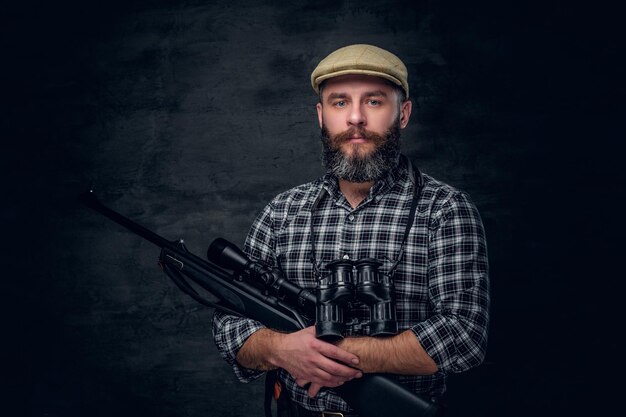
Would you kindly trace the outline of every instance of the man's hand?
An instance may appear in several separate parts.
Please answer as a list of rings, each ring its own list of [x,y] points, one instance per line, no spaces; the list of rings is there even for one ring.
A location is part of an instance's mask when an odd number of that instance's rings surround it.
[[[358,357],[332,344],[320,340],[315,337],[315,328],[313,326],[285,336],[277,354],[277,366],[285,369],[294,377],[299,386],[303,387],[311,382],[308,393],[311,397],[315,396],[323,386],[336,387],[354,378],[358,378],[362,376],[361,370],[351,368],[359,363]]]
[[[362,377],[362,372],[354,368],[359,362],[359,357],[332,344],[316,339],[314,326],[296,332],[285,334],[266,329],[259,330],[248,339],[237,355],[237,361],[242,365],[250,368],[261,369],[283,368],[295,378],[297,384],[302,387],[310,383],[308,394],[312,397],[316,395],[323,386],[336,387],[354,378]]]

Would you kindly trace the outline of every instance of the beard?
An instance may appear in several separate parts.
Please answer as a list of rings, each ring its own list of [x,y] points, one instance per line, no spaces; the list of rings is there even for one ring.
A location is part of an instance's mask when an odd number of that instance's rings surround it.
[[[332,137],[324,124],[321,131],[321,139],[323,147],[323,165],[339,178],[351,182],[360,183],[379,180],[392,169],[397,166],[400,153],[400,122],[399,117],[383,136],[361,128],[353,127]],[[350,144],[351,151],[348,155],[342,151],[342,145],[350,140],[356,133],[367,141],[372,141],[376,147],[368,154],[364,154],[361,144]]]

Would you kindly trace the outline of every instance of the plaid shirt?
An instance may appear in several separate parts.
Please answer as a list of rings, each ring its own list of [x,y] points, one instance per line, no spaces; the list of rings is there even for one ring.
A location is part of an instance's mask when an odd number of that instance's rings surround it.
[[[397,380],[415,392],[436,396],[444,393],[446,375],[450,372],[460,372],[481,364],[486,351],[489,303],[487,251],[483,227],[477,210],[467,195],[424,174],[424,183],[414,222],[405,246],[405,252],[394,276],[396,309],[399,332],[411,329],[440,370],[432,376],[395,376]],[[288,278],[302,287],[315,288],[316,283],[310,258],[311,207],[322,188],[326,191],[313,214],[313,230],[315,242],[315,258],[324,264],[347,255],[354,260],[368,257],[384,260],[381,272],[388,271],[399,252],[413,196],[413,184],[406,166],[402,164],[373,186],[368,197],[353,209],[340,191],[336,178],[329,174],[313,182],[296,187],[277,196],[258,216],[248,235],[244,250],[251,258],[273,266],[279,263]],[[238,351],[250,335],[263,326],[256,321],[215,312],[213,330],[215,343],[240,380],[247,383],[263,373],[242,367],[235,360]],[[322,389],[316,397],[310,398],[288,373],[280,369],[279,379],[295,401],[307,408],[315,411],[328,410],[351,411],[346,403],[330,389]],[[369,311],[366,306],[354,302],[344,314],[348,335],[368,335]]]

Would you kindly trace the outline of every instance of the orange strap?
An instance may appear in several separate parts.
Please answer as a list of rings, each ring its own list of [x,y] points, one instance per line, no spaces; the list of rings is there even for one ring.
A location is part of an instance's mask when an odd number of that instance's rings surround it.
[[[280,381],[276,381],[274,385],[274,393],[273,395],[275,400],[278,400],[281,394],[282,388]]]

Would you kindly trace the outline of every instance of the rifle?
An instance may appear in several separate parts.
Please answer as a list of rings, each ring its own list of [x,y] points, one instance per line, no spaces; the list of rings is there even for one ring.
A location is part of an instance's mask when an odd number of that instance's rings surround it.
[[[204,260],[188,251],[182,240],[170,241],[147,229],[102,204],[95,196],[93,191],[80,195],[80,200],[87,206],[161,248],[159,264],[168,277],[184,292],[200,303],[227,313],[254,319],[273,329],[290,332],[299,330],[313,324],[314,311],[316,300],[312,293],[287,280],[280,270],[268,268],[251,260],[235,245],[221,238],[214,240],[207,251],[208,260]],[[442,415],[442,407],[412,392],[383,374],[363,374],[362,378],[352,380],[333,389],[362,417],[377,417],[388,415],[399,417],[434,417]],[[204,297],[195,289],[199,286],[219,301],[213,302]]]

